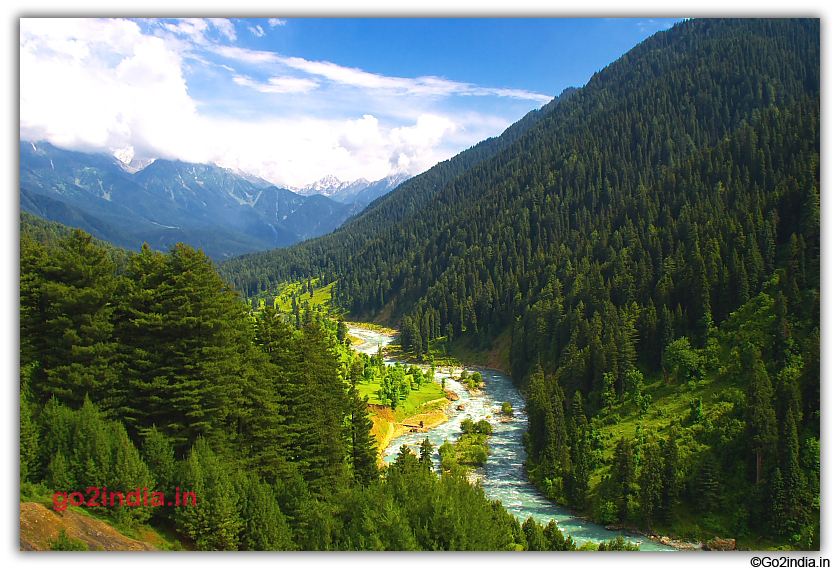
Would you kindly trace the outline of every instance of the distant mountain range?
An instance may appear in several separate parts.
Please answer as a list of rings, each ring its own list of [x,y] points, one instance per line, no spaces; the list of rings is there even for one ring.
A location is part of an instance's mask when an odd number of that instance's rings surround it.
[[[326,196],[342,203],[348,204],[354,202],[361,202],[366,205],[381,196],[387,193],[410,177],[406,174],[393,174],[376,182],[371,182],[363,178],[350,182],[344,182],[331,175],[325,177],[318,181],[300,188],[291,188],[296,192],[302,195],[307,196],[318,194]]]
[[[392,189],[405,179],[398,176],[371,183],[363,179],[346,184],[330,176],[297,192],[277,187],[262,179],[216,166],[158,159],[137,169],[108,154],[91,154],[60,149],[48,143],[20,141],[20,204],[22,210],[49,220],[81,228],[127,249],[138,250],[144,241],[157,249],[166,250],[171,244],[183,241],[202,250],[213,259],[224,259],[245,253],[288,246],[299,241],[328,233],[362,210],[367,203]]]

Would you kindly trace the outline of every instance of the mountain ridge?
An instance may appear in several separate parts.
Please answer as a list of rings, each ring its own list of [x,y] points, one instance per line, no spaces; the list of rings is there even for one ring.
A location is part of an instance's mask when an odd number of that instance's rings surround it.
[[[320,194],[346,204],[357,202],[367,205],[377,198],[389,192],[411,177],[406,173],[395,173],[373,182],[363,178],[352,181],[342,181],[333,175],[328,175],[317,181],[299,188],[290,188],[295,192],[305,196]]]
[[[64,150],[45,142],[20,141],[21,208],[37,215],[62,215],[54,221],[80,220],[86,215],[120,230],[120,245],[136,251],[145,240],[167,250],[166,236],[175,240],[202,235],[206,253],[213,259],[222,259],[248,252],[282,247],[331,231],[360,210],[362,205],[355,203],[344,204],[322,196],[303,196],[255,177],[245,177],[232,170],[213,165],[156,159],[137,171],[129,168],[117,157],[104,153],[86,153]],[[32,193],[66,204],[63,209],[54,203],[39,211],[33,202]],[[270,196],[274,211],[264,206]]]

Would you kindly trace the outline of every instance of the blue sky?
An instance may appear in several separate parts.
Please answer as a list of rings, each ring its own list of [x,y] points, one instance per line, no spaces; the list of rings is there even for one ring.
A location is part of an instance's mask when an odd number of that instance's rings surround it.
[[[20,137],[27,140],[47,140],[61,147],[90,151],[108,151],[127,159],[164,158],[213,163],[255,174],[282,186],[299,187],[329,174],[344,180],[376,180],[397,172],[414,175],[488,137],[497,135],[529,111],[541,106],[569,86],[583,86],[592,75],[654,33],[670,27],[680,19],[648,18],[451,19],[321,18],[191,19],[22,19],[20,38]]]

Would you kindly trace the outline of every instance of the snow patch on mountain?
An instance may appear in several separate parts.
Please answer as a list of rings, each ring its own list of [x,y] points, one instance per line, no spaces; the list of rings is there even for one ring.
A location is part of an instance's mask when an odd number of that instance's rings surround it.
[[[291,188],[294,192],[306,196],[320,194],[331,198],[337,201],[347,204],[357,201],[361,201],[365,204],[390,191],[410,177],[404,173],[396,173],[374,182],[361,178],[351,182],[342,181],[333,175],[329,175],[317,181],[300,188]]]
[[[323,178],[315,182],[301,188],[296,192],[302,195],[308,196],[316,194],[321,194],[330,197],[341,195],[355,194],[366,188],[371,184],[368,180],[361,178],[351,182],[344,182],[332,175],[328,175]]]

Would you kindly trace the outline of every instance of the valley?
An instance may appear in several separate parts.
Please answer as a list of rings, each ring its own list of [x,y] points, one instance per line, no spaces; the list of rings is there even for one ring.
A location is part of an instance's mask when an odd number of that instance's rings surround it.
[[[46,143],[20,141],[21,495],[37,502],[54,491],[109,484],[196,488],[204,503],[193,509],[151,508],[95,512],[130,534],[145,525],[173,529],[191,549],[212,550],[662,550],[684,548],[817,551],[821,549],[821,112],[819,19],[688,19],[651,35],[575,88],[568,88],[494,135],[413,176],[343,182],[332,174],[295,191],[216,166],[162,159],[127,169],[113,156],[64,150]],[[390,131],[391,165],[415,159],[396,127]],[[343,126],[360,138],[375,121],[369,115]],[[320,88],[285,78],[272,88]],[[344,153],[366,146],[344,132]],[[282,60],[309,69],[336,69]]]

